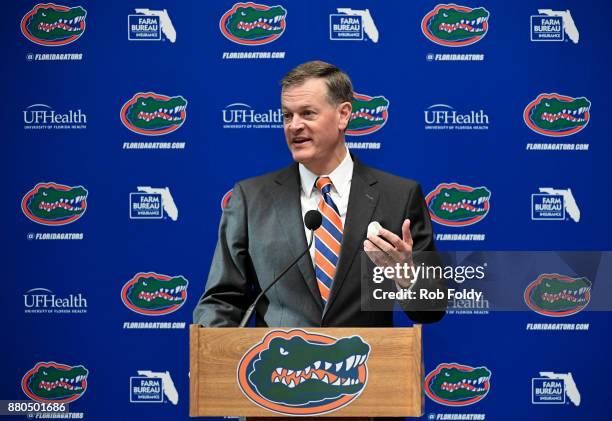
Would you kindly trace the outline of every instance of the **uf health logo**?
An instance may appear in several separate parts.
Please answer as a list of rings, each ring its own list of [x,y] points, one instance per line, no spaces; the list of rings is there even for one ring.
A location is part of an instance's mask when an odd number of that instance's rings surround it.
[[[246,3],[237,3],[221,17],[219,24],[220,32],[229,40],[238,44],[251,46],[268,44],[280,38],[285,31],[287,10],[280,5],[270,6],[250,2]]]
[[[484,219],[489,212],[491,192],[487,187],[481,186],[476,188],[469,186],[459,184],[454,183],[441,183],[426,196],[425,200],[431,216],[432,220],[442,225],[453,227],[458,227],[472,225]]]
[[[541,274],[537,279],[530,283],[524,291],[524,301],[530,309],[539,314],[550,317],[561,317],[573,315],[581,311],[587,306],[590,301],[590,292],[592,284],[590,280],[584,277],[574,278],[568,276],[557,274]]]
[[[547,136],[554,137],[562,137],[574,134],[584,129],[590,120],[590,109],[591,103],[587,98],[583,97],[575,98],[555,93],[542,93],[534,100],[527,105],[524,111],[523,116],[525,124],[532,130],[537,133]]]
[[[166,9],[160,10],[155,10],[140,8],[135,10],[136,14],[132,14],[128,15],[128,40],[133,41],[158,41],[162,40],[162,35],[172,43],[176,43],[176,31]]]
[[[81,37],[85,30],[85,21],[87,13],[85,9],[80,6],[71,7],[49,3],[44,4],[38,4],[22,18],[20,26],[22,34],[30,41],[37,44],[45,46],[61,46],[69,44]]]
[[[330,22],[330,40],[336,41],[355,40],[364,40],[364,32],[370,40],[377,44],[379,37],[379,32],[370,13],[369,9],[359,10],[348,8],[337,8],[338,14],[329,14]]]
[[[360,395],[366,386],[368,374],[366,362],[370,352],[370,346],[359,336],[337,338],[296,329],[289,331],[276,330],[269,333],[257,344],[247,351],[238,365],[238,383],[245,396],[260,407],[280,414],[309,416],[329,413],[347,405]]]
[[[424,390],[426,395],[432,400],[440,404],[448,406],[465,406],[473,404],[485,398],[491,387],[490,382],[491,372],[488,368],[483,366],[475,368],[467,365],[463,365],[455,363],[441,363],[425,377]]]
[[[42,225],[51,226],[57,226],[66,225],[76,221],[83,216],[87,208],[87,201],[88,191],[82,186],[74,186],[72,187],[52,182],[46,183],[39,183],[24,196],[21,203],[21,208],[24,215],[32,221]]]
[[[178,405],[179,396],[169,371],[161,372],[154,372],[150,370],[140,370],[136,373],[139,375],[130,377],[130,403],[164,403],[164,397],[174,405]]]
[[[554,41],[561,42],[565,40],[565,33],[571,41],[576,45],[579,41],[579,33],[569,10],[561,11],[557,11],[549,9],[538,9],[538,15],[533,15],[530,17],[531,37],[531,41]]]
[[[373,97],[363,94],[355,93],[353,95],[352,108],[352,112],[348,126],[346,131],[346,135],[355,136],[367,135],[375,132],[379,130],[386,124],[389,115],[388,110],[390,102],[385,96],[377,96]]]
[[[180,128],[186,119],[187,100],[181,96],[172,97],[152,92],[140,92],[135,95],[122,106],[120,113],[120,119],[124,126],[130,130],[136,133],[149,136],[155,136],[168,134]]]
[[[23,392],[31,399],[39,402],[48,403],[67,403],[75,401],[83,395],[87,388],[87,379],[89,372],[83,365],[73,366],[51,362],[39,362],[23,376],[21,384]]]
[[[541,377],[532,378],[532,404],[566,404],[566,395],[575,406],[579,406],[581,401],[581,396],[571,372],[566,373],[540,372],[539,374]]]
[[[173,312],[179,309],[185,302],[187,298],[187,292],[188,282],[186,278],[181,275],[171,276],[150,272],[148,273],[138,273],[124,285],[121,291],[121,298],[124,305],[129,309],[142,315],[153,316],[165,315]]]
[[[421,29],[424,35],[431,41],[439,45],[450,47],[461,47],[473,44],[481,40],[486,34],[488,30],[488,25],[489,13],[484,7],[474,8],[452,4],[440,4],[424,16],[421,23]]]
[[[571,189],[557,189],[547,187],[538,189],[540,193],[532,194],[531,199],[532,210],[531,215],[531,220],[566,220],[566,211],[572,220],[578,224],[581,214],[580,210],[572,193]]]

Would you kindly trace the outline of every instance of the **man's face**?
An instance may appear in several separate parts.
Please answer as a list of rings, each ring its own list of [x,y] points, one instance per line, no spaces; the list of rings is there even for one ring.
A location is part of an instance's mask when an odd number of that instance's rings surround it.
[[[329,174],[341,162],[345,155],[344,137],[343,133],[349,122],[351,111],[351,104],[347,102],[334,106],[328,100],[326,83],[324,79],[318,78],[312,78],[299,85],[289,87],[282,91],[281,98],[282,109],[284,116],[284,129],[286,140],[294,161],[302,163],[309,169],[317,174]]]

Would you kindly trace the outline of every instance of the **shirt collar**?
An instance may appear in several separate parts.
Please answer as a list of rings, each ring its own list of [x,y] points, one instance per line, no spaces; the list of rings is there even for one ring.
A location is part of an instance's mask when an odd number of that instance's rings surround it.
[[[321,175],[329,177],[332,183],[332,189],[335,189],[339,196],[342,197],[349,194],[354,164],[347,147],[347,152],[345,157],[338,167],[337,167],[328,175]],[[299,165],[299,171],[302,190],[308,198],[311,196],[312,192],[315,188],[315,182],[319,176],[307,169],[301,162]]]

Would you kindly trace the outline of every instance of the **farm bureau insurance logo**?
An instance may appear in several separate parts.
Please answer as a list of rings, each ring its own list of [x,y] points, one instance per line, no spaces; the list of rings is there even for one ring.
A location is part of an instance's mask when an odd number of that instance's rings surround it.
[[[442,363],[427,375],[424,382],[424,390],[426,395],[432,400],[440,404],[448,406],[465,406],[473,404],[483,399],[488,393],[491,387],[490,382],[491,372],[487,367],[483,366],[475,368],[467,365],[463,365],[455,363]]]
[[[178,405],[179,396],[169,371],[161,372],[154,372],[150,370],[140,370],[136,373],[139,375],[130,377],[130,403],[164,403],[164,397],[174,405]]]
[[[33,288],[23,294],[24,302],[24,313],[29,314],[82,314],[87,313],[87,299],[83,297],[82,293],[74,294],[70,294],[66,296],[59,296],[49,289],[43,288]]]
[[[539,188],[539,193],[531,194],[531,203],[532,207],[531,220],[566,220],[566,212],[573,221],[577,223],[580,221],[581,212],[573,195],[571,189],[558,189],[547,187],[543,188]]]
[[[377,96],[373,97],[364,94],[360,94],[355,92],[353,96],[352,107],[352,112],[348,126],[346,131],[346,135],[355,136],[367,135],[375,132],[379,130],[386,124],[389,115],[388,110],[390,102],[385,96]]]
[[[482,186],[474,188],[474,187],[463,185],[454,183],[441,183],[432,191],[426,196],[425,200],[431,216],[432,220],[442,225],[453,227],[460,227],[474,224],[485,218],[489,211],[491,192],[487,187]]]
[[[73,366],[51,362],[39,362],[23,376],[21,384],[23,392],[31,399],[44,403],[68,403],[76,400],[84,394],[87,388],[87,383],[88,371],[83,365]]]
[[[583,310],[588,304],[590,300],[590,292],[592,284],[587,278],[583,277],[573,278],[569,276],[557,274],[542,274],[527,286],[524,292],[524,300],[528,307],[535,312],[542,315],[552,317],[563,317],[575,314]]]
[[[346,8],[337,8],[338,14],[329,14],[330,40],[335,41],[358,41],[367,40],[364,37],[364,31],[370,41],[377,43],[379,39],[379,32],[370,13],[369,9],[361,10]]]
[[[38,183],[38,184],[23,197],[21,204],[21,208],[25,216],[32,221],[42,225],[51,226],[67,225],[79,219],[86,212],[88,191],[82,186],[74,186],[72,187],[52,182],[48,183]]]
[[[220,18],[219,25],[222,34],[229,40],[238,44],[251,46],[268,44],[278,39],[285,32],[287,10],[280,5],[270,6],[250,2],[246,3],[237,3]]]
[[[54,129],[86,129],[87,120],[87,116],[80,108],[76,110],[69,110],[64,113],[57,113],[51,106],[44,104],[34,104],[27,107],[23,112],[24,130]]]
[[[262,340],[247,351],[239,363],[237,373],[239,386],[247,398],[260,407],[277,413],[289,415],[318,415],[331,412],[347,405],[360,395],[367,383],[367,361],[371,347],[358,336],[336,338],[316,333],[311,333],[298,329],[289,331],[275,330],[268,333]]]
[[[534,100],[527,105],[524,111],[523,116],[524,122],[530,129],[539,134],[552,137],[560,137],[572,135],[584,129],[590,120],[590,110],[591,102],[585,97],[575,98],[555,93],[542,93]]]
[[[565,34],[576,45],[579,41],[579,33],[572,17],[569,9],[564,11],[556,11],[549,9],[538,9],[538,15],[532,15],[530,18],[530,39],[535,42],[546,41],[552,41],[561,42],[565,40]]]
[[[481,40],[486,34],[488,30],[488,25],[489,13],[484,7],[474,8],[452,4],[439,4],[433,10],[426,14],[421,23],[421,29],[424,35],[431,41],[439,45],[450,47],[461,47],[473,44]]]
[[[166,9],[160,10],[154,10],[143,8],[139,8],[134,10],[138,14],[132,14],[128,15],[128,40],[133,41],[162,41],[162,33],[164,36],[163,40],[167,39],[172,43],[176,43],[176,31]]]
[[[20,25],[22,34],[30,41],[39,45],[48,46],[61,46],[69,44],[77,40],[85,32],[85,21],[87,13],[81,6],[71,7],[49,3],[44,4],[38,4],[23,17]]]
[[[160,188],[154,188],[150,186],[137,186],[138,192],[130,193],[130,219],[162,219],[165,213],[173,221],[178,220],[178,209],[168,187]]]
[[[152,92],[140,92],[135,95],[122,106],[120,113],[120,119],[124,126],[130,130],[138,134],[150,136],[164,135],[173,132],[182,126],[186,119],[187,100],[181,96],[172,97]]]
[[[566,404],[566,395],[575,406],[579,406],[581,401],[581,396],[571,372],[566,373],[544,372],[539,373],[540,377],[532,378],[532,404]]]
[[[187,298],[187,292],[188,282],[186,278],[181,275],[171,276],[152,272],[142,273],[136,273],[134,277],[124,284],[121,291],[121,299],[124,305],[129,309],[137,313],[149,316],[156,316],[169,314],[181,308]]]

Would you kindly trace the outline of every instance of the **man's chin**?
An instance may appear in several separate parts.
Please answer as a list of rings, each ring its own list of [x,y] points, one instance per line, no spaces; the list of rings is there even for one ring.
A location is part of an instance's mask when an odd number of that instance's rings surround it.
[[[292,150],[292,157],[295,162],[301,163],[303,164],[307,164],[312,161],[313,157],[313,154],[307,151],[299,150]]]

